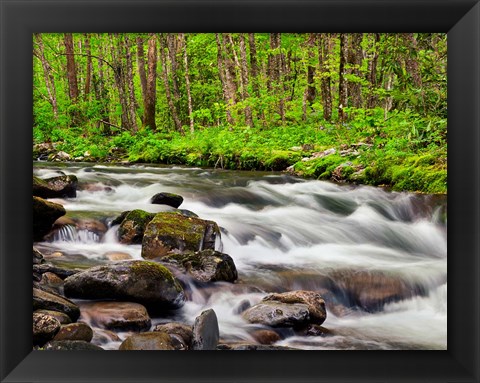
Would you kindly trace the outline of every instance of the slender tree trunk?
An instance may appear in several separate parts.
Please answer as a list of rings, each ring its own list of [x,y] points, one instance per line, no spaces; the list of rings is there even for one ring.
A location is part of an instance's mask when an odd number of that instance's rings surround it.
[[[217,54],[217,63],[219,75],[221,81],[225,104],[226,104],[226,108],[227,122],[231,125],[235,125],[235,121],[232,116],[230,108],[234,102],[231,98],[229,87],[229,81],[227,77],[227,72],[224,57],[223,49],[223,45],[221,41],[221,36],[216,32]]]
[[[176,101],[177,101],[181,98],[178,82],[179,82],[178,77],[178,66],[176,54],[177,52],[177,39],[175,34],[167,34],[167,43],[169,55],[171,66],[171,75],[173,87],[173,94]]]
[[[129,38],[127,34],[125,34],[126,63],[126,78],[128,91],[129,107],[129,117],[132,131],[135,133],[138,131],[138,127],[136,119],[136,111],[137,102],[135,96],[134,84],[133,77],[133,69],[131,47],[131,43]]]
[[[77,102],[79,93],[77,79],[77,74],[76,70],[74,52],[73,37],[71,33],[64,33],[64,42],[66,55],[67,67],[67,76],[69,87],[69,95],[72,102],[75,103]]]
[[[282,67],[283,67],[281,54],[280,50],[281,44],[281,33],[270,33],[270,49],[274,52],[269,57],[269,68],[270,88],[272,92],[278,100],[277,110],[281,121],[285,124],[285,111],[283,93],[283,87],[281,83],[282,73]]]
[[[246,51],[245,38],[243,34],[239,34],[240,60],[239,60],[234,50],[233,49],[236,64],[240,71],[241,96],[243,102],[247,102],[249,97],[248,88],[248,68],[247,64]],[[253,125],[252,114],[250,106],[246,105],[244,109],[245,117],[245,121],[246,125],[252,127]],[[233,47],[233,42],[230,36],[230,42]]]
[[[250,63],[250,70],[252,81],[252,88],[256,98],[260,100],[261,96],[260,93],[260,89],[258,76],[259,70],[258,71],[257,55],[255,39],[254,33],[249,33],[248,36],[249,40],[249,44],[250,56],[249,55]],[[258,117],[262,122],[265,127],[265,118],[263,108],[258,106],[256,107]]]
[[[58,118],[58,108],[56,92],[54,77],[52,71],[51,67],[45,56],[44,47],[42,37],[42,35],[35,33],[34,36],[36,40],[38,47],[37,55],[41,62],[43,70],[44,75],[44,79],[46,86],[49,101],[52,106],[53,114],[56,121]]]
[[[104,50],[104,46],[100,44],[98,54],[98,80],[94,74],[93,77],[93,83],[96,100],[100,103],[101,107],[100,114],[100,119],[99,124],[102,123],[103,125],[102,131],[104,135],[111,135],[111,131],[110,120],[108,110],[108,105],[109,101],[108,97],[108,93],[105,86],[105,78],[103,70],[104,60],[103,62]]]
[[[331,38],[330,34],[319,34],[318,56],[319,60],[320,80],[320,86],[322,98],[323,111],[323,115],[325,120],[330,121],[332,116],[332,101],[331,80],[331,76],[330,71],[328,67],[328,63],[329,57],[331,53],[330,46],[330,42]]]
[[[193,135],[194,131],[193,109],[191,92],[190,85],[189,70],[189,66],[187,50],[187,43],[185,35],[182,33],[180,36],[182,42],[185,71],[185,84],[187,93],[188,103],[188,108],[190,127],[190,131]]]
[[[114,80],[118,91],[120,106],[121,104],[121,125],[123,129],[131,130],[131,123],[130,125],[128,102],[125,87],[125,83],[126,71],[123,62],[124,51],[123,46],[124,45],[121,38],[118,34],[114,34],[110,36],[111,38],[111,47],[112,65],[114,69]]]
[[[315,43],[315,35],[311,34],[307,42],[308,57],[307,68],[307,83],[306,88],[304,92],[303,105],[303,120],[305,121],[307,118],[308,110],[308,106],[312,105],[316,97],[315,76],[315,68],[312,64],[314,53],[312,50],[312,47]]]
[[[377,104],[377,97],[374,92],[377,86],[377,69],[379,53],[378,52],[378,45],[380,41],[380,36],[379,32],[374,34],[373,51],[373,56],[369,62],[368,75],[369,88],[368,89],[368,95],[366,107],[369,109],[375,108]]]
[[[346,64],[347,60],[348,48],[347,39],[348,35],[341,33],[340,36],[340,54],[339,77],[339,97],[338,114],[340,122],[345,122],[348,118],[346,114],[344,108],[348,107],[348,91],[346,77]]]
[[[157,40],[155,34],[150,34],[148,42],[147,61],[147,75],[144,111],[144,116],[143,120],[145,126],[149,126],[152,130],[156,130],[155,113],[156,99],[156,95],[157,57]]]
[[[87,61],[86,66],[86,77],[85,82],[84,95],[85,99],[88,99],[89,94],[90,94],[92,78],[92,58],[91,53],[90,38],[89,34],[85,34],[85,49],[87,57],[86,58]]]
[[[418,62],[416,58],[417,42],[413,33],[402,33],[403,42],[407,49],[407,53],[405,56],[405,68],[407,72],[412,80],[415,87],[419,88],[422,86],[422,82]]]
[[[359,81],[361,80],[361,74],[360,69],[362,64],[363,58],[363,54],[361,45],[363,38],[363,33],[354,33],[350,35],[351,44],[349,46],[348,53],[347,57],[350,68],[348,71],[350,75],[354,74],[358,81],[348,81],[347,85],[348,87],[348,95],[351,101],[351,105],[356,108],[362,108],[362,101],[361,86]]]
[[[167,46],[165,37],[161,35],[160,40],[160,55],[162,66],[162,76],[164,84],[166,97],[170,112],[174,121],[175,129],[183,135],[184,131],[175,106],[172,97],[168,77],[168,73],[167,60],[165,51],[167,50]]]
[[[145,59],[144,46],[144,42],[143,37],[137,36],[136,40],[137,46],[137,64],[140,81],[142,96],[142,98],[144,109],[146,104],[147,82],[147,78],[145,68]],[[143,114],[141,118],[143,126],[144,124],[145,126]]]

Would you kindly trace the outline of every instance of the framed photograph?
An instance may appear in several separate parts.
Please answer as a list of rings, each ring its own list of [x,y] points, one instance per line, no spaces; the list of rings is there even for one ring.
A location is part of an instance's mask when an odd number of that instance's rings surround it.
[[[2,382],[132,381],[179,382],[479,381],[479,233],[480,55],[480,6],[477,1],[313,1],[98,1],[1,1],[0,276],[0,378]],[[31,245],[34,240],[33,293],[34,316],[32,333]],[[33,168],[34,210],[32,220],[32,137],[37,158]]]

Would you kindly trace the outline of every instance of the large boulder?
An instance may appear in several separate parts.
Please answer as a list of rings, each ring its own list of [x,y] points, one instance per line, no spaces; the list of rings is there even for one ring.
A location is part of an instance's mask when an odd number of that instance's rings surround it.
[[[54,336],[53,340],[57,341],[64,340],[79,340],[89,342],[93,339],[93,331],[91,327],[85,323],[81,322],[76,322],[78,323],[73,323],[61,326],[60,331]]]
[[[253,306],[245,311],[242,315],[244,319],[251,323],[261,324],[273,327],[301,327],[306,325],[310,321],[308,306],[305,304],[294,303],[296,304],[289,304],[272,301],[266,301]]]
[[[33,345],[42,345],[54,338],[54,337],[59,331],[61,326],[59,321],[51,316],[45,314],[39,313],[33,313]]]
[[[137,209],[128,212],[124,215],[117,232],[118,238],[121,243],[128,244],[141,244],[147,224],[155,217],[155,213],[149,213],[142,210]]]
[[[59,204],[47,201],[39,197],[33,196],[33,233],[34,241],[41,241],[45,235],[49,233],[52,228],[53,223],[60,217],[66,214],[66,212],[63,206]]]
[[[160,259],[163,264],[172,265],[183,273],[187,273],[197,281],[202,282],[206,282],[223,281],[232,282],[236,280],[238,276],[236,268],[232,258],[228,255],[211,249],[196,252],[174,253],[170,253]]]
[[[183,201],[183,197],[179,195],[171,193],[162,192],[162,193],[155,194],[151,199],[151,204],[156,204],[167,205],[172,207],[177,208],[181,205]]]
[[[57,294],[45,291],[33,287],[33,310],[49,310],[58,311],[68,315],[72,321],[76,321],[80,315],[80,311],[78,306],[74,303],[68,299]]]
[[[263,302],[272,301],[280,302],[284,303],[289,304],[299,303],[307,305],[309,311],[310,323],[321,324],[325,321],[327,313],[325,307],[325,302],[321,295],[313,291],[297,290],[299,291],[293,291],[282,293],[277,293],[266,296],[268,297],[263,298]]]
[[[219,227],[215,222],[193,217],[187,217],[176,212],[163,212],[157,214],[148,224],[145,231],[142,243],[142,258],[151,259],[164,256],[168,253],[174,251],[180,252],[189,251],[196,251],[215,248],[216,237],[220,235]]]
[[[78,182],[76,175],[64,175],[46,179],[42,179],[33,175],[33,195],[43,198],[72,198],[76,197],[76,193]]]
[[[183,306],[185,298],[183,288],[169,270],[156,262],[133,260],[135,261],[124,261],[113,264],[97,266],[76,274],[65,279],[64,288],[65,295],[72,298],[126,301],[139,303],[153,310],[177,309]]]
[[[148,333],[135,334],[125,339],[120,346],[118,350],[175,350],[174,343],[173,345],[172,338],[167,333],[161,332],[146,332]]]
[[[196,318],[194,324],[193,329],[192,350],[215,350],[218,344],[219,338],[219,329],[217,317],[214,310],[210,309],[204,311]]]
[[[118,302],[107,301],[103,302],[86,302],[80,304],[81,310],[81,315],[80,320],[88,320],[93,326],[111,330],[122,331],[145,331],[150,329],[151,325],[151,320],[145,307],[141,304],[129,302]]]

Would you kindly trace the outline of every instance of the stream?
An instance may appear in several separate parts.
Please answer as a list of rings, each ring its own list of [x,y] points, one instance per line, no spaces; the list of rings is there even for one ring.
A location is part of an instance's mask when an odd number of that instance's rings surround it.
[[[109,262],[107,254],[122,253],[133,259],[141,259],[141,245],[124,245],[119,243],[116,236],[117,227],[110,224],[123,211],[136,209],[158,212],[174,208],[150,203],[150,198],[158,192],[177,193],[185,199],[180,208],[192,211],[201,218],[215,221],[221,227],[221,241],[217,241],[216,249],[230,255],[239,271],[236,283],[216,282],[202,288],[191,281],[188,287],[188,299],[185,305],[168,317],[152,317],[152,327],[158,323],[177,321],[193,324],[194,318],[207,308],[213,308],[218,318],[221,340],[255,342],[251,331],[262,327],[247,323],[238,312],[238,307],[247,301],[253,306],[269,293],[296,290],[318,291],[326,300],[327,318],[322,326],[330,331],[330,336],[306,336],[289,329],[280,330],[282,338],[274,345],[317,350],[381,350],[416,349],[443,350],[447,348],[447,197],[391,192],[377,187],[341,185],[328,182],[302,179],[282,173],[233,171],[149,165],[109,165],[78,163],[73,164],[34,162],[34,174],[42,178],[55,177],[63,173],[77,175],[79,182],[76,198],[52,199],[64,206],[69,218],[95,220],[103,222],[108,229],[104,235],[67,226],[55,233],[49,240],[35,244],[49,262],[64,268],[85,268]],[[116,349],[128,333],[118,333],[120,339],[104,340],[101,346],[107,349]],[[81,320],[90,322],[87,314]],[[81,307],[86,302],[75,300]]]

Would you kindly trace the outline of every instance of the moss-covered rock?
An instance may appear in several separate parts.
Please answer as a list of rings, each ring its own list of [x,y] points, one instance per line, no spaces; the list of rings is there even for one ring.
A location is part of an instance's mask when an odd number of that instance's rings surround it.
[[[66,212],[63,206],[59,204],[47,201],[39,197],[33,196],[33,233],[34,241],[41,241],[45,235],[49,233],[52,228],[54,222],[60,217],[66,214]]]
[[[199,282],[206,282],[223,281],[232,282],[236,280],[238,276],[236,268],[232,258],[228,255],[211,249],[196,252],[174,253],[170,253],[161,258],[161,262],[167,265],[172,265],[180,271],[189,275]]]
[[[193,217],[187,217],[181,214],[169,212],[163,212],[157,214],[148,224],[145,231],[142,243],[142,257],[149,259],[161,257],[174,250],[182,252],[187,251],[195,251],[207,249],[214,249],[216,239],[220,234],[219,227],[215,222]]]
[[[86,299],[101,299],[136,302],[144,305],[149,309],[155,310],[176,309],[183,306],[185,298],[183,289],[177,280],[168,269],[158,263],[146,261],[136,261],[124,261],[113,264],[97,266],[86,270],[65,279],[64,290],[67,297]]]
[[[146,227],[149,222],[155,217],[155,213],[149,213],[142,210],[137,209],[128,212],[124,215],[117,232],[118,238],[121,243],[128,244],[141,244]]]
[[[33,195],[43,198],[72,198],[76,197],[76,193],[78,182],[78,178],[74,175],[64,175],[45,179],[40,179],[39,177],[33,176]]]

